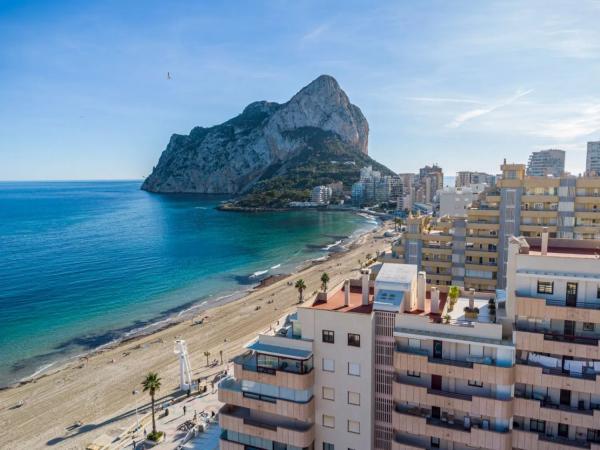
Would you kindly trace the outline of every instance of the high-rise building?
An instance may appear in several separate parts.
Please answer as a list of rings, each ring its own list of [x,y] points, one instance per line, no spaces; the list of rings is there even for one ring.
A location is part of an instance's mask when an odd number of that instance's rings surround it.
[[[469,187],[458,188],[452,187],[446,187],[443,189],[438,191],[437,196],[439,204],[438,216],[450,216],[455,217],[462,216],[466,217],[468,209],[477,197],[477,194]]]
[[[431,166],[426,166],[420,169],[418,180],[415,184],[415,201],[421,203],[432,204],[434,201],[434,197],[438,190],[443,189],[443,169],[435,164]]]
[[[330,202],[332,195],[332,188],[328,186],[320,185],[322,186],[317,186],[312,189],[311,194],[311,202],[321,204],[327,204]]]
[[[586,174],[594,176],[600,176],[600,141],[595,141],[593,142],[588,142],[587,145],[586,168]]]
[[[547,450],[600,449],[600,418],[598,411],[600,380],[600,261],[594,241],[550,239],[545,232],[541,238],[509,238],[506,291],[482,292],[463,289],[448,295],[433,287],[426,289],[425,274],[411,264],[386,264],[374,266],[374,277],[364,268],[359,279],[349,280],[305,302],[275,334],[261,335],[247,346],[247,352],[234,359],[234,377],[224,379],[219,386],[219,399],[225,403],[219,414],[222,450],[265,449],[321,450],[350,449],[401,450],[432,449]]]
[[[481,172],[462,171],[458,171],[456,175],[455,180],[455,187],[468,187],[473,184],[486,184],[489,186],[494,186],[496,176]]]
[[[527,167],[527,175],[532,176],[546,176],[550,175],[556,177],[563,175],[565,166],[565,151],[556,149],[550,149],[548,150],[544,150],[531,153]]]
[[[411,217],[408,222],[414,222],[417,231],[404,233],[396,246],[397,260],[417,264],[419,268],[426,271],[429,284],[438,285],[443,290],[454,284],[481,290],[491,290],[505,287],[508,240],[512,236],[539,237],[544,227],[548,228],[551,237],[588,240],[600,239],[600,177],[577,177],[566,175],[559,177],[538,177],[525,175],[525,164],[502,164],[502,179],[497,182],[497,186],[487,191],[467,211],[467,217],[433,219],[422,217]]]

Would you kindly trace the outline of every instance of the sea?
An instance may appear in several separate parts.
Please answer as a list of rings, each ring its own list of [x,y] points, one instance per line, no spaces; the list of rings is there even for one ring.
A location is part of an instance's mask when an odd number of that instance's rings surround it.
[[[228,197],[200,195],[167,195],[151,194],[140,190],[141,181],[32,182],[0,182],[0,387],[25,379],[62,361],[168,321],[187,311],[237,297],[267,276],[293,272],[311,260],[326,257],[332,245],[340,241],[345,242],[375,227],[378,223],[372,218],[349,212],[305,210],[257,213],[222,212],[215,208]]]

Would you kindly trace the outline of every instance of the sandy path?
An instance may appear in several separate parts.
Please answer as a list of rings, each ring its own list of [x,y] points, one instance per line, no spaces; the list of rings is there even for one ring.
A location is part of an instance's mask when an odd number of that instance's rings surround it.
[[[219,351],[223,349],[225,361],[242,352],[242,346],[259,332],[265,330],[285,313],[293,311],[297,301],[297,291],[286,284],[288,280],[304,279],[308,288],[304,298],[310,298],[320,285],[319,279],[323,271],[329,272],[331,287],[357,271],[359,259],[389,247],[389,240],[381,238],[381,232],[377,231],[364,236],[360,246],[337,258],[309,268],[296,275],[256,291],[237,301],[206,311],[202,316],[208,316],[203,325],[192,325],[190,320],[153,334],[115,347],[92,356],[84,363],[72,363],[61,370],[15,388],[0,391],[0,423],[1,435],[0,448],[27,449],[48,447],[81,449],[101,434],[117,435],[135,422],[135,401],[142,405],[147,404],[147,395],[141,394],[135,399],[131,391],[139,389],[142,378],[149,371],[157,371],[164,382],[159,396],[172,394],[178,386],[178,366],[176,357],[173,353],[173,340],[178,336],[186,339],[195,378],[206,373],[204,351],[210,350],[210,359],[219,358]],[[80,420],[84,424],[79,430],[69,433],[65,428]],[[13,408],[22,399],[25,403],[21,408]]]

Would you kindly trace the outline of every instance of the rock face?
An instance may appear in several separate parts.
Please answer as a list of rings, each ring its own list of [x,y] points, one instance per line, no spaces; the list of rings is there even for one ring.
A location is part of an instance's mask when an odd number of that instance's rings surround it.
[[[143,183],[142,189],[153,192],[176,193],[219,193],[238,194],[246,191],[274,166],[278,165],[307,147],[302,129],[320,129],[333,135],[346,146],[364,155],[368,153],[368,123],[359,108],[351,103],[333,76],[322,75],[301,90],[285,104],[262,101],[252,103],[246,107],[240,115],[222,124],[208,128],[196,127],[187,135],[173,135],[153,172]]]

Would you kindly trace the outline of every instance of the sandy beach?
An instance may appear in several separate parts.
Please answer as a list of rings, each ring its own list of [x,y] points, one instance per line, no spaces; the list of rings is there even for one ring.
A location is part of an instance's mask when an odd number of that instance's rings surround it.
[[[243,351],[243,345],[260,332],[267,329],[285,314],[294,310],[298,300],[298,292],[287,283],[303,277],[308,288],[304,298],[310,298],[320,285],[319,278],[324,271],[330,275],[332,286],[357,272],[359,259],[364,260],[365,255],[388,249],[390,243],[381,227],[362,236],[348,252],[339,254],[325,262],[311,266],[286,278],[275,280],[235,301],[198,313],[196,319],[205,318],[200,326],[188,318],[166,329],[107,348],[71,362],[26,384],[0,391],[0,426],[2,430],[1,448],[21,449],[44,448],[59,448],[80,449],[103,434],[115,437],[135,422],[135,406],[148,406],[149,398],[146,394],[132,395],[134,389],[141,390],[142,377],[149,371],[157,371],[164,381],[158,397],[167,397],[174,394],[178,387],[178,364],[173,349],[173,341],[179,337],[187,341],[194,378],[210,376],[220,368],[206,368],[205,350],[211,353],[209,359],[219,359],[219,353],[223,350],[223,359],[227,361]],[[68,430],[76,421],[84,424],[77,429]]]

